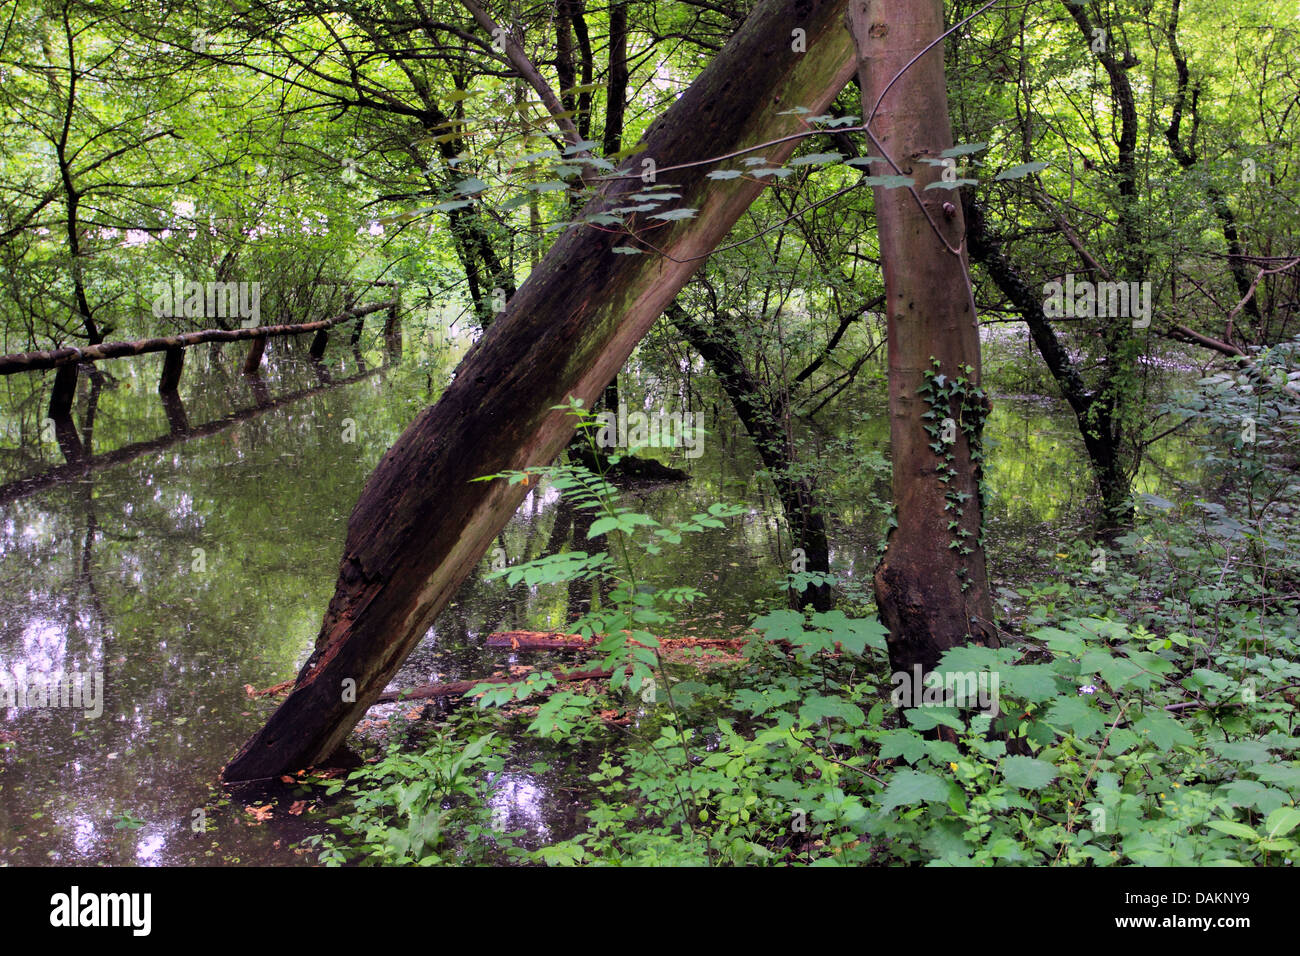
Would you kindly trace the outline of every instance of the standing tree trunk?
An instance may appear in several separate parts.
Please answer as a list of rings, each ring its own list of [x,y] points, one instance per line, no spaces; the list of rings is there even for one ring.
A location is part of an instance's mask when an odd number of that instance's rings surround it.
[[[729,398],[772,480],[790,531],[792,544],[805,552],[808,571],[829,574],[829,537],[824,516],[825,503],[813,477],[799,473],[797,453],[783,426],[788,411],[782,398],[769,400],[745,363],[740,344],[728,322],[730,317],[716,316],[711,327],[701,325],[675,302],[665,313],[685,340],[703,357]],[[810,605],[817,611],[828,611],[835,607],[830,585],[822,583],[791,592],[791,606],[797,610]]]
[[[789,112],[794,105],[823,112],[854,72],[852,45],[841,21],[847,0],[761,0],[732,40],[644,136],[644,148],[622,165],[624,178],[607,180],[588,213],[624,206],[630,194],[644,189],[645,158],[655,161],[658,184],[672,184],[679,207],[697,210],[692,218],[666,222],[637,216],[629,225],[649,239],[641,256],[613,252],[631,238],[577,224],[560,238],[465,359],[439,402],[418,417],[379,463],[351,516],[338,581],[315,646],[290,695],[224,770],[226,781],[261,779],[309,766],[329,757],[379,695],[530,490],[522,484],[472,481],[480,476],[550,464],[574,433],[573,417],[553,407],[573,395],[590,406],[658,317],[764,186],[756,181],[707,179],[714,156],[793,134],[804,124]],[[796,140],[763,149],[768,162],[781,163],[792,154]],[[805,30],[807,52],[795,52],[792,35]]]
[[[858,49],[864,117],[874,137],[871,152],[887,159],[873,164],[872,174],[914,177],[914,188],[874,187],[875,205],[886,291],[893,496],[897,522],[875,575],[877,605],[887,630],[891,664],[896,672],[931,671],[946,650],[973,640],[996,646],[982,544],[980,473],[982,425],[988,406],[980,385],[980,355],[977,322],[967,272],[962,211],[951,190],[924,188],[941,177],[940,153],[952,146],[940,37],[944,31],[942,0],[850,0],[848,21]]]

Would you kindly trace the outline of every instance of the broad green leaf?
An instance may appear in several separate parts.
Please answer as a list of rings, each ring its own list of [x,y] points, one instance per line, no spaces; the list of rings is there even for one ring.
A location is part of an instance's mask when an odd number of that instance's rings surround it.
[[[844,158],[843,154],[836,152],[825,152],[806,155],[790,160],[787,165],[795,166],[836,163]]]
[[[901,175],[886,175],[880,176],[873,175],[864,177],[862,182],[871,187],[894,188],[908,187],[916,185],[914,178]]]
[[[1252,841],[1259,839],[1259,835],[1249,826],[1232,820],[1215,820],[1209,822],[1207,826],[1229,835]]]
[[[926,801],[946,802],[950,794],[949,784],[944,780],[931,774],[912,770],[907,770],[896,773],[887,787],[883,796],[882,809],[887,812],[901,806],[907,806]]]
[[[686,219],[694,217],[698,210],[693,208],[682,208],[662,211],[652,214],[649,218],[670,221]]]
[[[1284,836],[1300,825],[1300,808],[1292,807],[1280,807],[1271,812],[1265,820],[1263,828],[1269,839],[1275,839]]]
[[[941,157],[948,158],[956,157],[975,153],[987,148],[987,143],[980,142],[976,143],[958,145],[943,151],[939,154]]]
[[[1024,756],[1010,756],[1004,758],[1001,765],[1004,779],[1009,785],[1019,788],[1034,790],[1044,788],[1058,776],[1052,764],[1045,760]]]
[[[1028,163],[1021,164],[1002,171],[995,176],[995,180],[1013,180],[1022,178],[1047,168],[1048,163],[1040,161],[1036,161]]]

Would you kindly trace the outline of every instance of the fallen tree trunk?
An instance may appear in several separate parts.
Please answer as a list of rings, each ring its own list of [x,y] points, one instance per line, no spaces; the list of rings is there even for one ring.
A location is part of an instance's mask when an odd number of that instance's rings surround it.
[[[342,322],[391,307],[392,303],[382,302],[353,308],[331,318],[300,324],[285,324],[228,330],[210,329],[169,336],[50,350],[0,355],[0,375],[54,368],[114,358],[183,348],[207,342],[224,342],[291,335],[324,330]]]
[[[173,405],[168,414],[172,427],[166,435],[133,443],[108,452],[78,458],[40,473],[0,485],[0,505],[22,498],[49,487],[93,473],[104,468],[122,464],[151,453],[156,453],[183,442],[215,435],[233,426],[256,418],[268,412],[330,389],[355,383],[383,371],[382,366],[331,383],[298,390],[272,400],[268,395],[254,406],[236,410],[218,419],[195,426],[175,427],[186,417],[182,406]],[[62,443],[64,423],[56,421],[56,432]],[[70,420],[66,426],[72,428]]]
[[[842,19],[847,0],[760,0],[732,40],[644,136],[642,149],[627,161],[585,210],[589,214],[626,205],[631,194],[646,189],[641,175],[656,165],[656,185],[672,185],[679,208],[696,210],[691,219],[657,220],[638,213],[628,223],[642,238],[577,224],[563,234],[465,359],[439,402],[419,415],[375,469],[351,517],[336,588],[311,655],[299,674],[294,691],[222,772],[226,781],[261,779],[315,764],[337,749],[477,563],[530,489],[503,481],[470,483],[480,476],[550,464],[575,433],[572,417],[554,407],[573,395],[590,408],[664,309],[764,187],[754,179],[709,180],[714,157],[799,132],[805,125],[794,115],[782,115],[798,105],[822,113],[853,74],[855,58]],[[794,139],[762,150],[769,163],[783,163],[797,145]],[[651,251],[632,256],[613,251],[634,242]],[[794,30],[803,30],[807,52],[795,52]]]

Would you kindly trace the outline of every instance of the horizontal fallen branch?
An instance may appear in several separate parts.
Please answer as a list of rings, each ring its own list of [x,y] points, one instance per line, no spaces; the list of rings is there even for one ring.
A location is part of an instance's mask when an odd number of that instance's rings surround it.
[[[379,695],[375,704],[463,696],[472,689],[483,684],[515,683],[524,679],[517,676],[486,678],[438,684],[431,684],[396,692],[386,692]],[[614,670],[598,669],[558,673],[553,675],[557,681],[580,681],[592,679],[604,679],[612,676]]]
[[[504,648],[508,647],[514,650],[594,650],[603,639],[598,637],[586,638],[580,635],[554,632],[520,631],[491,632],[485,641],[488,647]],[[665,651],[675,651],[698,647],[706,647],[733,650],[738,650],[744,642],[737,638],[687,638],[660,638],[660,648]],[[635,646],[647,646],[633,639],[628,642]]]
[[[291,678],[289,679],[259,690],[254,688],[251,684],[244,685],[244,689],[247,696],[251,698],[266,696],[276,695],[287,692],[293,686],[295,679]]]
[[[395,299],[349,309],[331,318],[299,324],[284,324],[227,330],[210,329],[169,336],[60,349],[0,355],[0,375],[53,368],[65,365],[183,348],[207,342],[223,342],[294,335],[329,329],[337,324],[398,306]]]

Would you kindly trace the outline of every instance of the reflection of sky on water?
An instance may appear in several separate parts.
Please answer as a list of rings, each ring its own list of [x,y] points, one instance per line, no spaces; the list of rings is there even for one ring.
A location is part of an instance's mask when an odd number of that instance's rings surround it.
[[[530,774],[504,771],[487,777],[493,789],[490,805],[492,812],[492,824],[495,829],[504,832],[523,828],[530,839],[541,841],[549,840],[550,832],[547,822],[547,790]]]

